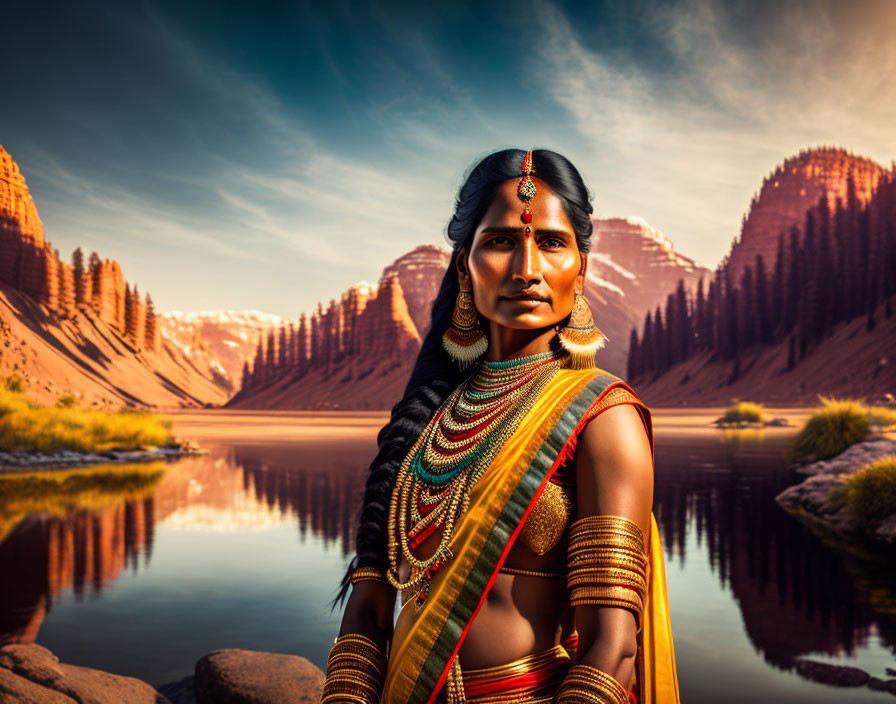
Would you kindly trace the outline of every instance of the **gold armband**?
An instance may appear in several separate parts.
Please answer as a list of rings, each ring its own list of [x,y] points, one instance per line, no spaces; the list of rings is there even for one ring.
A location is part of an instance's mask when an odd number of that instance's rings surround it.
[[[359,567],[353,571],[350,580],[352,586],[363,581],[374,581],[389,585],[390,584],[383,572],[377,568],[371,567]]]
[[[625,704],[629,701],[627,692],[624,688],[615,678],[599,669],[582,663],[571,666],[560,687],[555,700],[556,704],[580,704],[584,702],[596,704]]]
[[[355,702],[359,704],[379,704],[387,667],[387,657],[371,638],[358,634],[345,634],[338,637],[328,656],[326,677],[321,695],[321,704],[329,702]]]
[[[644,549],[643,533],[635,522],[623,516],[601,515],[581,518],[573,523],[570,530],[567,561],[568,566],[567,585],[570,591],[570,602],[571,606],[598,605],[626,608],[634,613],[639,633],[642,626],[642,614],[648,590],[648,557]]]

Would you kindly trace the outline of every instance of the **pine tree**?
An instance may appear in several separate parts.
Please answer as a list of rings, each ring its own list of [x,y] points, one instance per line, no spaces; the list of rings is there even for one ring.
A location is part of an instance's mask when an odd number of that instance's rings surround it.
[[[72,254],[72,263],[76,305],[85,303],[85,283],[84,256],[80,247],[77,247]]]
[[[768,289],[768,283],[765,266],[764,259],[761,254],[756,254],[756,275],[754,289],[754,295],[756,307],[757,321],[759,332],[759,342],[763,345],[768,345],[772,343],[772,323],[769,310]]]
[[[275,336],[273,328],[270,328],[267,335],[266,347],[264,365],[264,380],[268,381],[276,377],[276,351]]]
[[[145,344],[148,349],[152,350],[156,350],[157,326],[157,320],[151,295],[147,292],[145,296],[146,316],[144,326],[144,332]]]
[[[134,313],[133,297],[129,285],[125,285],[124,303],[125,319],[124,332],[125,336],[135,339],[136,321],[136,317]]]
[[[702,275],[698,282],[696,301],[696,350],[703,351],[707,349],[707,324],[706,303],[704,295],[704,279]]]
[[[784,316],[783,311],[785,296],[785,247],[784,232],[779,233],[776,260],[773,276],[770,299],[770,322],[772,334],[771,338],[772,342],[783,339],[784,333]]]
[[[693,340],[694,334],[692,328],[692,323],[689,311],[687,296],[684,285],[683,279],[679,279],[677,287],[675,304],[678,333],[677,338],[679,346],[678,355],[679,361],[683,362],[687,360],[690,356],[693,345]]]
[[[277,362],[278,374],[283,374],[287,369],[287,354],[288,346],[287,341],[286,326],[282,324],[279,327],[279,340]]]

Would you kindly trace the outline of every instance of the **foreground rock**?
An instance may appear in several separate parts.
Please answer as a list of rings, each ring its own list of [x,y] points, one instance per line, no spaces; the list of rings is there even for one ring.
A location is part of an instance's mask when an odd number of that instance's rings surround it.
[[[801,473],[812,475],[799,484],[789,487],[775,497],[779,505],[808,522],[838,533],[867,533],[865,527],[853,518],[846,507],[832,506],[828,500],[831,493],[862,468],[885,456],[896,455],[896,441],[884,438],[854,444],[835,458],[812,463],[796,470]],[[873,537],[890,542],[896,541],[896,513],[883,521],[873,532]]]
[[[12,644],[0,648],[0,700],[6,704],[170,704],[169,700],[148,684],[138,679],[112,674],[98,670],[60,663],[50,650],[36,644]]]
[[[236,649],[222,649],[213,651],[197,661],[194,676],[194,688],[197,704],[318,704],[325,674],[304,657],[293,655]]]

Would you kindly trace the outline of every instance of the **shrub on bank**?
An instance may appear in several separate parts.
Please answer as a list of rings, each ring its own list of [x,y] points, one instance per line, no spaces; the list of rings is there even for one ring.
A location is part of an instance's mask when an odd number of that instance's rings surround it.
[[[868,408],[859,401],[847,399],[837,400],[819,396],[823,405],[810,416],[796,437],[789,451],[791,459],[815,461],[828,459],[839,454],[852,445],[865,440],[870,432]]]
[[[741,401],[728,408],[723,416],[713,421],[718,425],[736,425],[748,423],[764,423],[769,418],[760,404],[753,402]]]
[[[863,523],[873,525],[896,513],[896,456],[883,457],[861,469],[850,477],[832,493],[828,500],[834,507],[846,506],[852,516]]]
[[[13,391],[8,388],[0,388],[0,451],[51,452],[61,450],[71,450],[81,452],[100,452],[113,449],[132,450],[164,445],[172,441],[172,421],[169,417],[148,412],[131,410],[109,411],[85,409],[74,403],[52,407],[43,407],[29,402],[23,393]]]

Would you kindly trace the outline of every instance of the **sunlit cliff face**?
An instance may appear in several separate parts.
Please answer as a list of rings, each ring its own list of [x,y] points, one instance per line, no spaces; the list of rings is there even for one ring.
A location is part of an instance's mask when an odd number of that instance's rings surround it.
[[[530,202],[532,221],[528,228],[521,220],[523,205],[517,197],[518,179],[507,180],[499,187],[494,200],[475,231],[468,258],[458,257],[459,280],[462,286],[471,287],[475,306],[481,315],[498,325],[516,329],[536,329],[554,326],[571,313],[576,281],[584,282],[587,258],[578,251],[574,231],[563,209],[560,198],[540,179],[533,178],[538,192]]]

